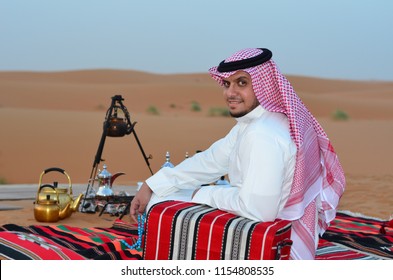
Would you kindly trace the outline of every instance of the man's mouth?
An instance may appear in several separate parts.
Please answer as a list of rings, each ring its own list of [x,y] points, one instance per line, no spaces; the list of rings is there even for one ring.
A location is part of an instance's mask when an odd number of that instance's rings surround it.
[[[238,104],[242,102],[241,100],[234,100],[232,99],[227,101],[229,105],[230,104]]]

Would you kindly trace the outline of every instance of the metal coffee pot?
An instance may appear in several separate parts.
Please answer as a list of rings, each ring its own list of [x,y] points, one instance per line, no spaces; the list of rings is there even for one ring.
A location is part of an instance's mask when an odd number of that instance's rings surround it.
[[[106,125],[107,126],[108,126],[107,131],[107,135],[111,137],[122,137],[128,133],[128,128],[126,120],[122,118],[115,116],[116,117],[111,117],[108,124],[105,121],[104,126],[104,130]]]
[[[39,188],[38,190],[36,204],[39,203],[45,205],[51,205],[48,201],[52,200],[57,201],[60,211],[59,213],[62,218],[70,217],[72,213],[78,210],[79,202],[80,204],[83,194],[81,194],[74,200],[73,194],[71,180],[69,175],[62,168],[53,167],[45,170],[41,173],[39,183]],[[62,188],[58,187],[58,183],[55,181],[53,185],[47,184],[42,185],[42,179],[44,175],[48,173],[54,171],[59,172],[63,174],[67,177],[69,185],[68,188]],[[51,206],[46,206],[53,208],[52,204]]]
[[[113,183],[116,178],[121,175],[123,175],[126,173],[120,172],[113,175],[107,170],[107,166],[108,165],[104,164],[103,169],[97,176],[100,186],[96,194],[98,196],[106,197],[115,195],[112,189],[112,187]]]
[[[42,222],[56,222],[69,216],[70,214],[70,203],[65,208],[61,210],[59,204],[59,195],[55,188],[47,185],[39,187],[38,192],[36,198],[34,210],[34,216],[37,221]],[[45,199],[40,199],[40,195],[43,189],[47,189],[52,188],[53,193],[55,193],[57,199],[52,199],[50,194],[46,194]]]

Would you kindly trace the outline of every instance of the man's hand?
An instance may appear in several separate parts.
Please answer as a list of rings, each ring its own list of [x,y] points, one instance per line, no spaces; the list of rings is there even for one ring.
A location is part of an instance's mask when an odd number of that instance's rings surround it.
[[[137,216],[140,212],[140,214],[144,213],[146,207],[152,195],[152,191],[145,181],[140,189],[136,194],[132,201],[131,202],[130,209],[130,213],[131,219],[135,222],[137,222]]]

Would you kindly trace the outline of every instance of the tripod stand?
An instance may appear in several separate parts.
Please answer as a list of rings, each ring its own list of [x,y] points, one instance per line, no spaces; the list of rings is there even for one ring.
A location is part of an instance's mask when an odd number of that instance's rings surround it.
[[[93,165],[87,187],[82,204],[81,212],[85,212],[85,208],[89,206],[85,206],[86,198],[91,188],[93,187],[97,173],[98,167],[100,162],[103,161],[102,154],[105,142],[107,136],[112,137],[121,137],[126,135],[133,134],[136,141],[144,159],[148,167],[151,174],[153,175],[150,165],[149,161],[152,157],[151,155],[147,156],[144,151],[137,135],[135,129],[136,122],[132,123],[130,117],[130,115],[127,109],[124,105],[122,101],[124,100],[121,95],[114,95],[112,99],[111,105],[107,111],[105,119],[103,126],[103,131],[96,154],[94,160]],[[124,113],[125,120],[118,117],[118,110],[120,110]],[[127,204],[127,209],[129,206]]]

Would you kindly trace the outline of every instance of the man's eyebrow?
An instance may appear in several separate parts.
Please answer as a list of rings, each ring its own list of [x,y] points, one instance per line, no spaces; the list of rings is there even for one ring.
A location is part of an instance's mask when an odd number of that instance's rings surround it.
[[[246,77],[244,74],[244,76],[240,76],[237,78],[236,79],[236,80],[243,79],[249,79],[247,75]]]
[[[245,76],[240,76],[233,80],[237,81],[241,79],[250,79],[248,77],[244,75]],[[226,82],[230,82],[229,79],[225,78],[221,79]]]

